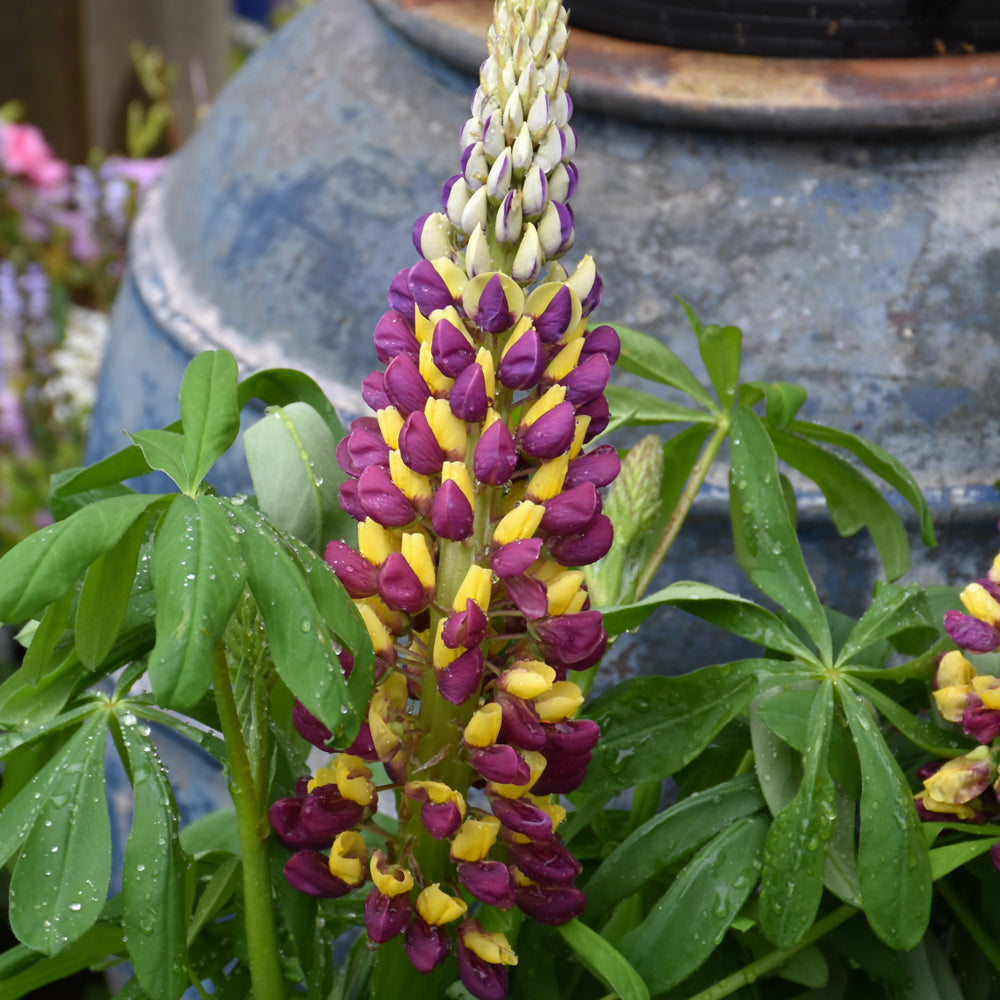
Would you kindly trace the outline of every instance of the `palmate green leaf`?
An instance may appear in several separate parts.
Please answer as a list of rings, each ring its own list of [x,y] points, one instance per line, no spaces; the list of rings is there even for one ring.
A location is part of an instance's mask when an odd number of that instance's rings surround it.
[[[865,914],[874,931],[891,947],[904,950],[914,947],[922,937],[929,920],[932,889],[930,866],[925,839],[907,782],[861,698],[841,685],[838,690],[858,751],[863,776],[859,849],[859,873]]]
[[[730,438],[732,450],[730,500],[736,553],[744,570],[756,586],[802,624],[815,644],[824,663],[832,663],[832,640],[826,617],[803,558],[796,533],[791,522],[778,475],[774,448],[760,419],[748,408],[739,406],[734,413]]]
[[[190,476],[183,488],[192,493],[208,473],[213,464],[226,452],[236,439],[240,424],[240,407],[237,390],[237,366],[233,355],[223,350],[199,352],[189,363],[183,377],[180,392],[180,407],[184,438],[184,464]]]
[[[29,536],[0,558],[0,621],[14,623],[36,616],[41,610],[71,589],[90,564],[114,546],[138,516],[162,498],[156,495],[131,494],[109,498],[84,507],[63,521],[59,521]]]
[[[111,652],[126,614],[132,590],[148,517],[141,515],[126,531],[116,545],[92,563],[86,573],[80,594],[75,621],[75,648],[85,668],[92,670]]]
[[[803,421],[794,421],[788,428],[791,432],[843,448],[853,454],[873,472],[895,489],[911,506],[919,516],[921,537],[925,544],[932,546],[936,544],[932,517],[926,501],[916,481],[906,468],[889,452],[859,436],[839,429]]]
[[[130,439],[138,446],[151,469],[163,472],[183,491],[189,491],[192,477],[185,458],[185,438],[181,433],[160,429],[150,429],[130,433]]]
[[[846,683],[860,695],[869,700],[887,720],[909,740],[927,752],[939,757],[950,758],[960,756],[975,747],[975,741],[961,733],[946,730],[910,713],[896,701],[857,676],[845,675]]]
[[[658,676],[634,678],[619,685],[589,705],[583,714],[599,723],[603,735],[595,748],[582,789],[586,793],[623,789],[638,783],[667,777],[694,759],[729,721],[746,706],[757,688],[756,671],[767,665],[769,661],[750,659],[700,669],[685,675],[670,677]]]
[[[760,923],[764,934],[781,949],[787,949],[798,943],[815,921],[823,891],[827,846],[833,832],[835,816],[834,787],[826,768],[827,746],[833,718],[832,682],[826,679],[814,694],[808,720],[809,744],[804,758],[803,779],[796,796],[774,817],[765,845],[760,897]]]
[[[678,863],[731,822],[764,808],[764,802],[756,777],[748,773],[683,799],[650,819],[632,833],[605,858],[585,887],[588,913],[604,912],[639,889],[649,881]]]
[[[709,394],[676,354],[656,339],[633,329],[617,324],[612,324],[621,341],[621,351],[617,364],[622,370],[635,374],[655,382],[676,388],[698,401],[710,411],[716,411],[716,405]]]
[[[182,709],[195,704],[210,687],[214,652],[244,586],[246,575],[236,535],[218,499],[205,494],[193,498],[183,494],[176,497],[159,525],[153,556],[153,580],[157,600],[156,623],[156,643],[149,657],[149,677],[158,702],[167,707]]]
[[[605,393],[612,415],[616,422],[616,426],[639,426],[679,422],[687,422],[715,424],[718,418],[713,414],[659,398],[641,390],[612,385],[607,387]]]
[[[23,844],[13,871],[10,889],[10,925],[19,941],[45,954],[54,956],[95,924],[105,904],[111,873],[111,836],[106,795],[104,764],[106,721],[102,713],[81,728],[78,753],[49,776],[48,793]],[[31,782],[7,809],[14,808],[22,795],[33,787]]]
[[[852,657],[881,641],[919,627],[935,630],[935,625],[924,588],[918,585],[903,587],[882,583],[877,586],[872,603],[853,629],[838,654],[837,665],[848,663]]]
[[[609,943],[599,934],[578,920],[573,920],[559,927],[558,931],[581,964],[622,1000],[649,1000],[649,991],[642,979],[630,963]]]
[[[756,887],[764,844],[769,825],[765,816],[758,814],[737,820],[719,833],[695,855],[638,928],[626,935],[621,944],[622,953],[641,975],[652,994],[659,994],[682,982],[709,958]],[[674,945],[683,941],[684,947]]]
[[[337,519],[344,516],[339,504],[338,491],[342,477],[335,456],[337,441],[321,416],[306,403],[296,402],[284,407],[270,407],[264,417],[245,432],[243,440],[250,472],[259,506],[277,528],[299,538],[315,551],[333,536]]]
[[[739,378],[742,335],[740,330],[733,326],[722,327],[715,325],[705,326],[686,302],[678,297],[695,335],[703,363],[724,408],[728,409],[736,397]]]
[[[862,526],[867,528],[876,546],[888,579],[896,579],[908,570],[910,562],[909,544],[902,520],[876,486],[855,468],[837,456],[801,438],[775,430],[771,435],[779,457],[811,479],[822,492],[835,527],[842,536],[854,535]]]
[[[604,610],[604,624],[610,635],[615,635],[636,628],[657,608],[664,605],[678,607],[700,618],[768,649],[788,654],[807,663],[816,663],[815,656],[781,620],[777,615],[753,602],[710,585],[687,581],[680,581],[650,595],[634,604]]]
[[[764,798],[772,814],[777,815],[792,799],[801,781],[802,774],[801,757],[762,720],[761,708],[769,700],[786,690],[782,687],[767,689],[756,695],[749,704],[749,723],[755,770]],[[814,682],[807,682],[810,690],[814,687]]]
[[[185,895],[187,859],[179,845],[177,827],[177,811],[167,774],[148,735],[149,728],[138,723],[135,716],[125,711],[118,713],[122,745],[125,749],[134,796],[133,820],[124,855],[122,891],[123,907],[123,926],[127,936],[130,960],[145,991],[151,1000],[176,1000],[188,984],[186,969],[186,938],[187,910]]]
[[[795,417],[807,398],[807,391],[799,385],[782,381],[774,382],[755,381],[740,384],[740,402],[750,406],[761,399],[766,400],[766,416],[769,424],[779,430],[784,430]]]
[[[38,739],[78,722],[100,710],[103,702],[100,698],[74,705],[71,709],[43,722],[12,731],[0,732],[0,758],[6,757],[9,753]]]
[[[323,615],[318,607],[305,575],[287,548],[285,539],[254,512],[243,506],[230,503],[229,508],[234,521],[242,531],[239,536],[240,547],[247,569],[248,582],[264,621],[271,653],[279,676],[293,694],[342,741],[351,742],[360,724],[360,715],[352,705],[338,657],[338,646]]]

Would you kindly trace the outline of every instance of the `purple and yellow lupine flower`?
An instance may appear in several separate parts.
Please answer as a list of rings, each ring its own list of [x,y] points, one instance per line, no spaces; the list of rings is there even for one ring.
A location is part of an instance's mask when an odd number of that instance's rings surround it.
[[[925,788],[914,797],[921,819],[932,821],[984,822],[988,816],[997,812],[996,788],[997,768],[991,748],[981,746],[967,754],[950,760],[933,762],[921,769],[920,775]]]
[[[612,546],[612,529],[598,492],[618,475],[619,459],[610,446],[583,449],[609,422],[604,390],[620,346],[610,326],[588,330],[588,318],[601,299],[602,283],[589,256],[568,273],[557,261],[574,242],[569,198],[577,182],[565,60],[566,14],[557,0],[498,0],[471,117],[462,131],[461,170],[444,185],[441,210],[419,219],[412,236],[422,259],[390,282],[388,311],[375,325],[375,350],[383,367],[363,380],[363,396],[376,415],[355,420],[336,455],[348,478],[341,490],[341,505],[359,522],[357,550],[334,540],[325,556],[362,614],[375,649],[378,681],[361,735],[313,778],[271,808],[271,820],[281,840],[297,851],[289,863],[288,880],[307,893],[335,896],[372,880],[364,908],[369,940],[378,944],[404,933],[407,954],[418,971],[430,971],[454,947],[463,983],[480,1000],[505,997],[508,967],[518,960],[507,938],[476,921],[485,907],[520,910],[549,925],[566,922],[583,911],[584,897],[573,883],[581,868],[557,833],[565,813],[557,797],[578,788],[600,731],[594,722],[573,718],[584,698],[572,675],[597,663],[608,644],[600,613],[592,609],[580,567],[599,560]],[[367,762],[381,761],[398,794],[399,832],[363,866],[356,831],[378,808]],[[330,732],[299,707],[295,722],[304,738],[327,750]]]

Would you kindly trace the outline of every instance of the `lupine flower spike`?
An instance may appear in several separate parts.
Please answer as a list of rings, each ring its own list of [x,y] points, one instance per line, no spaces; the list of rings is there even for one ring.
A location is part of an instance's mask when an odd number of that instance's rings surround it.
[[[993,743],[1000,734],[1000,677],[979,672],[967,656],[994,652],[1000,648],[1000,555],[996,556],[986,576],[967,586],[959,595],[966,612],[950,610],[944,616],[945,631],[960,649],[945,653],[938,662],[933,693],[937,708],[945,720],[960,724],[965,732],[981,744],[976,750],[951,760],[931,762],[920,774],[925,788],[916,796],[917,807],[923,819],[938,821],[953,819],[965,822],[982,822],[1000,817],[1000,787]],[[994,859],[1000,869],[1000,860],[995,851]]]
[[[369,941],[379,944],[401,934],[414,967],[429,972],[453,949],[464,986],[479,1000],[498,1000],[507,994],[507,969],[518,961],[508,939],[481,920],[488,908],[519,908],[531,918],[558,925],[582,912],[584,896],[573,884],[580,868],[557,833],[565,812],[556,799],[579,786],[600,731],[594,722],[572,718],[584,699],[571,674],[598,662],[608,642],[599,611],[591,609],[581,567],[603,557],[613,536],[598,490],[616,478],[619,460],[610,446],[583,449],[609,422],[604,390],[619,347],[611,327],[586,328],[603,289],[592,259],[585,257],[570,274],[557,261],[573,243],[573,217],[567,202],[577,182],[565,60],[566,13],[556,0],[498,0],[471,117],[463,128],[460,171],[443,185],[441,210],[419,219],[412,236],[422,259],[393,278],[388,310],[375,327],[375,349],[383,368],[364,379],[364,396],[376,415],[357,419],[337,452],[348,479],[341,491],[342,506],[358,520],[358,552],[335,540],[325,555],[363,615],[376,651],[379,680],[360,736],[271,810],[272,825],[293,854],[285,872],[295,887],[318,896],[339,896],[371,880],[364,909]],[[376,810],[377,798],[367,763],[381,761],[399,795],[399,833],[368,858],[355,828]],[[324,749],[331,734],[302,710],[296,716],[301,734]]]

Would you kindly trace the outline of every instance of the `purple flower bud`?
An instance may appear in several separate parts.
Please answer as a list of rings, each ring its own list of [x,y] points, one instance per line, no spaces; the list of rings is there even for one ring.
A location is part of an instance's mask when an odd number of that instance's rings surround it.
[[[405,939],[405,948],[408,959],[417,971],[424,974],[428,973],[438,965],[447,955],[450,949],[450,937],[445,927],[429,925],[419,917],[414,917],[406,928]]]
[[[385,391],[384,376],[381,371],[373,371],[362,380],[362,396],[366,404],[372,409],[376,411],[383,409],[391,405],[389,398]]]
[[[460,419],[474,423],[481,422],[485,417],[489,407],[489,398],[487,394],[483,369],[476,363],[467,366],[456,379],[449,395],[449,401],[452,412]]]
[[[553,665],[581,669],[577,664],[585,660],[607,639],[600,611],[591,610],[542,619],[533,624],[533,628],[539,639],[545,661]]]
[[[353,420],[347,439],[347,450],[351,461],[355,467],[362,471],[370,465],[389,465],[389,448],[382,437],[376,417],[363,417]]]
[[[384,374],[385,390],[393,404],[404,414],[423,410],[425,402],[430,397],[430,392],[420,373],[416,362],[407,354],[399,354],[389,363]]]
[[[407,353],[416,361],[419,357],[419,345],[403,314],[393,309],[383,314],[375,326],[374,336],[374,345],[378,359],[385,365],[400,353]]]
[[[516,901],[519,908],[528,916],[542,923],[554,926],[565,924],[583,913],[586,903],[585,895],[574,886],[545,886],[536,884],[519,888],[516,892]]]
[[[1000,711],[986,708],[978,695],[970,693],[962,719],[963,731],[977,740],[980,744],[990,744],[1000,733]]]
[[[410,288],[409,279],[410,268],[403,268],[393,277],[388,290],[388,303],[392,309],[401,313],[412,326],[415,317],[415,304],[413,294]]]
[[[500,739],[526,750],[541,750],[547,745],[549,736],[546,726],[541,722],[536,710],[529,702],[503,691],[496,691],[493,698],[502,708],[502,722],[500,732]]]
[[[488,905],[504,910],[509,909],[514,905],[515,900],[513,880],[508,868],[502,862],[496,861],[462,862],[458,867],[458,876],[460,882],[472,896]]]
[[[590,420],[584,438],[585,443],[590,441],[605,430],[610,422],[610,414],[609,405],[604,395],[598,395],[587,403],[578,407],[576,411],[578,416],[589,416]]]
[[[456,958],[461,981],[470,994],[477,1000],[503,1000],[507,997],[509,984],[506,966],[486,962],[471,951],[459,939],[456,944]]]
[[[510,831],[529,837],[532,841],[543,842],[551,840],[553,835],[552,819],[545,811],[524,799],[509,799],[498,795],[494,795],[489,797],[494,816]]]
[[[374,747],[371,730],[367,721],[361,723],[358,734],[351,744],[343,748],[342,752],[356,756],[367,762],[373,762],[379,759],[378,754]]]
[[[409,895],[405,892],[394,896],[384,895],[375,887],[365,900],[364,909],[365,924],[368,936],[373,943],[382,944],[390,940],[403,931],[409,921],[412,907]]]
[[[537,224],[538,235],[545,256],[550,258],[558,255],[568,249],[573,240],[573,214],[569,206],[557,201],[550,201]]]
[[[592,482],[583,482],[561,493],[545,504],[546,509],[541,522],[541,528],[556,535],[568,534],[579,530],[601,512],[602,504],[600,495]]]
[[[619,474],[621,467],[621,462],[614,448],[609,445],[600,445],[588,453],[570,461],[563,489],[567,490],[584,482],[589,482],[599,488],[609,485]]]
[[[332,737],[331,731],[300,702],[296,699],[293,708],[293,725],[300,736],[319,749],[329,751],[327,743]]]
[[[313,791],[307,795],[302,805],[300,821],[303,830],[310,840],[315,842],[313,846],[327,846],[341,833],[353,827],[362,820],[365,808],[354,801],[343,798],[334,784],[318,785]]]
[[[440,695],[452,704],[461,705],[478,691],[482,679],[483,657],[479,647],[474,647],[467,650],[442,670],[438,676],[438,688]]]
[[[488,281],[482,291],[472,320],[485,332],[496,334],[505,331],[513,325],[517,318],[511,311],[505,293],[503,283],[499,274],[495,274]]]
[[[573,316],[573,296],[568,286],[563,285],[556,293],[545,308],[534,320],[534,326],[543,341],[548,344],[556,343],[567,333]]]
[[[504,578],[521,575],[538,559],[543,541],[539,538],[517,540],[500,547],[491,557],[491,568],[499,577]]]
[[[517,456],[512,436],[503,421],[497,420],[487,428],[480,438],[475,449],[473,467],[476,479],[483,483],[498,485],[508,482],[517,465]]]
[[[440,199],[441,206],[443,211],[447,211],[448,203],[452,190],[456,182],[462,180],[461,174],[456,174],[448,178],[444,183],[442,187]]]
[[[497,370],[497,377],[507,387],[517,389],[530,389],[537,385],[547,363],[544,347],[541,338],[535,329],[531,328],[516,341],[503,357]]]
[[[339,487],[338,494],[339,504],[342,510],[357,521],[363,521],[368,516],[360,500],[358,482],[354,479],[348,479]]]
[[[592,753],[587,752],[575,757],[557,754],[542,750],[547,760],[545,771],[532,788],[532,792],[539,795],[566,794],[576,790],[583,781]]]
[[[353,478],[359,477],[363,469],[355,463],[350,454],[350,438],[349,435],[342,438],[338,443],[335,452],[335,458],[340,468],[349,476]]]
[[[514,747],[504,744],[495,744],[484,748],[473,749],[470,754],[470,760],[474,769],[486,780],[507,784],[524,785],[530,780],[530,770],[527,763]]]
[[[548,744],[546,754],[561,754],[571,758],[588,754],[596,744],[600,736],[600,728],[596,722],[586,719],[560,720],[562,721],[547,726]]]
[[[428,596],[418,576],[401,553],[395,552],[390,554],[378,572],[377,582],[379,595],[389,607],[412,615],[420,612],[427,606]]]
[[[366,468],[357,482],[357,492],[364,514],[386,527],[401,527],[412,522],[416,516],[414,509],[400,489],[394,484],[386,471],[381,466],[371,465]],[[341,493],[343,504],[343,489]]]
[[[485,613],[470,597],[466,602],[466,609],[452,614],[447,619],[442,632],[442,640],[447,648],[470,648],[479,645],[487,635],[488,619]]]
[[[581,359],[589,357],[597,353],[604,354],[612,366],[617,362],[621,349],[620,339],[614,328],[608,325],[601,325],[584,334],[584,343],[581,353]]]
[[[550,537],[546,540],[546,547],[554,560],[564,566],[585,566],[597,561],[607,554],[613,542],[614,531],[610,518],[600,513],[583,528],[571,533]]]
[[[422,410],[416,410],[407,416],[400,431],[398,440],[400,454],[406,466],[415,472],[426,476],[440,473],[443,457],[440,447]]]
[[[539,581],[527,576],[506,577],[503,582],[507,594],[514,603],[520,612],[527,620],[532,621],[543,618],[547,615],[548,603],[548,598],[545,586]]]
[[[567,388],[566,399],[576,407],[589,403],[604,392],[610,377],[611,367],[609,360],[604,354],[598,353],[592,355],[582,362],[560,382]]]
[[[554,458],[567,450],[572,443],[575,432],[575,412],[572,402],[561,402],[538,418],[524,433],[520,443],[523,451],[530,456],[544,460]]]
[[[994,582],[987,577],[983,577],[978,579],[976,582],[996,600],[1000,603],[1000,585]]]
[[[992,652],[1000,647],[1000,630],[989,624],[971,616],[955,610],[947,610],[944,616],[944,628],[949,637],[959,646],[968,651],[975,653]]]
[[[298,797],[285,797],[272,802],[268,814],[269,822],[276,835],[286,847],[294,850],[300,848],[320,848],[328,846],[329,842],[321,839],[315,842],[307,835],[301,824],[301,814],[303,799]]]
[[[300,850],[291,856],[284,866],[284,876],[291,886],[299,891],[312,896],[323,898],[338,898],[352,891],[353,887],[332,875],[329,870],[327,859],[316,851]]]
[[[442,373],[451,378],[457,377],[475,360],[476,350],[465,334],[447,319],[442,319],[436,324],[432,337],[432,357],[435,364]]]
[[[342,541],[334,540],[327,545],[324,555],[325,562],[330,565],[340,582],[351,597],[357,599],[372,596],[376,591],[377,568],[366,558]]]
[[[429,316],[435,309],[442,309],[454,304],[453,297],[443,278],[429,261],[423,260],[418,262],[409,271],[409,286],[416,306],[424,316]]]
[[[508,844],[508,863],[515,866],[533,881],[549,884],[567,884],[572,882],[580,872],[580,865],[570,852],[558,841],[550,840],[544,843]]]
[[[588,316],[601,302],[603,295],[603,282],[599,274],[595,274],[594,281],[587,293],[581,297],[582,313],[584,317]]]
[[[432,529],[439,537],[458,542],[470,536],[473,528],[474,514],[471,504],[457,483],[450,479],[444,481],[435,493],[431,510]]]
[[[421,805],[421,821],[424,827],[431,836],[438,840],[453,836],[458,830],[462,822],[462,817],[457,805],[454,801],[450,800],[442,803],[426,802]]]

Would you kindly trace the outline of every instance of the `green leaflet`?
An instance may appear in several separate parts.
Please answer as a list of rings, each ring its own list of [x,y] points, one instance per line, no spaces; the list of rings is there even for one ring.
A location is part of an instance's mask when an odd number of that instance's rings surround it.
[[[239,430],[240,407],[237,394],[237,366],[234,357],[227,351],[203,351],[194,357],[185,370],[180,391],[180,406],[184,437],[183,463],[188,475],[187,483],[178,483],[186,492],[193,493],[215,463],[235,441]]]
[[[609,989],[616,993],[621,1000],[649,1000],[649,991],[642,979],[629,962],[609,943],[599,934],[578,920],[573,920],[559,927],[558,931],[581,963]]]

